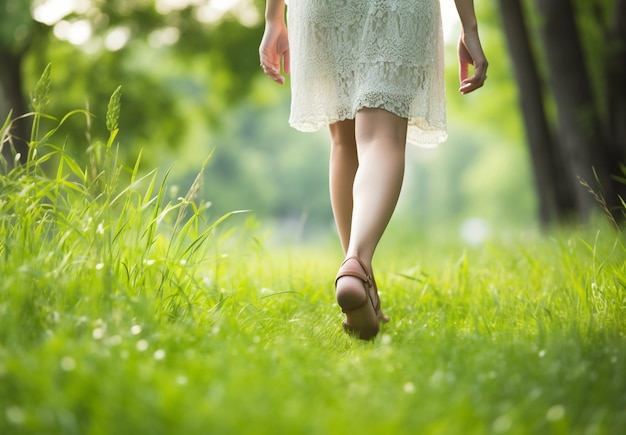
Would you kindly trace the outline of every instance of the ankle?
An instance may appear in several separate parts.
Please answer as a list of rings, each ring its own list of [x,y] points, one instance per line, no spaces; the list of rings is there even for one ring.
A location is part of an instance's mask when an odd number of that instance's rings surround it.
[[[372,255],[358,250],[353,250],[349,248],[348,249],[345,256],[344,261],[350,258],[355,258],[365,265],[371,271],[372,259]]]

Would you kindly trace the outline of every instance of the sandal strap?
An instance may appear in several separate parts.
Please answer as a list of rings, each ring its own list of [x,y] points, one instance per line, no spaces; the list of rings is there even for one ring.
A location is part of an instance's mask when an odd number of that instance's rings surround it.
[[[337,285],[337,281],[341,278],[349,276],[359,279],[363,282],[366,293],[366,296],[361,304],[347,309],[341,309],[345,314],[362,308],[371,301],[373,307],[375,311],[380,310],[380,302],[376,293],[377,301],[375,305],[371,295],[371,288],[376,286],[373,277],[373,276],[369,271],[367,267],[361,259],[355,256],[352,256],[345,259],[340,268],[335,280],[335,286]],[[359,264],[359,268],[352,264],[347,264],[350,260],[355,260]]]
[[[352,256],[345,259],[340,268],[335,280],[335,286],[340,278],[347,276],[355,277],[359,279],[363,282],[365,286],[372,286],[374,281],[372,276],[369,272],[366,265],[356,256]],[[360,266],[360,268],[357,268],[350,264],[346,264],[351,260],[356,260]]]
[[[379,312],[380,311],[381,303],[376,282],[372,272],[372,282],[376,299],[376,303],[372,302],[373,307],[375,312]]]

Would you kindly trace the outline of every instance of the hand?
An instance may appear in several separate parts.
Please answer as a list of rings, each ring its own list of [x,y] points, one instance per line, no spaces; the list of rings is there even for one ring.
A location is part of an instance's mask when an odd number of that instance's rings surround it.
[[[468,33],[462,32],[459,39],[458,48],[460,86],[459,90],[462,94],[466,94],[475,90],[483,86],[487,76],[488,63],[483,51],[477,31]],[[472,65],[474,69],[472,77],[469,76],[469,65]]]
[[[284,23],[278,24],[267,23],[259,50],[261,65],[265,74],[276,82],[282,85],[285,80],[281,73],[281,61],[285,74],[289,74],[290,70],[290,59],[287,29]]]

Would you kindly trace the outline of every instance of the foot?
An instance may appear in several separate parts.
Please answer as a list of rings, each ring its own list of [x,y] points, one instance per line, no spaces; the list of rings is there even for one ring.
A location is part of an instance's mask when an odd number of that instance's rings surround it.
[[[388,321],[387,317],[383,315],[379,308],[380,303],[377,296],[373,278],[364,263],[356,257],[350,257],[344,261],[339,271],[335,282],[336,290],[336,300],[346,315],[346,319],[343,324],[345,330],[365,340],[373,339],[379,333],[379,323]]]

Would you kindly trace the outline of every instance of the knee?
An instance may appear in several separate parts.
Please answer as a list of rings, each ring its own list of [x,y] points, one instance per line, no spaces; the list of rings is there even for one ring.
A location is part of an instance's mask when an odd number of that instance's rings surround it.
[[[347,151],[356,150],[356,142],[354,122],[351,120],[336,123],[330,125],[330,129],[331,143],[334,150],[341,151]]]
[[[332,151],[336,152],[349,153],[356,153],[357,148],[356,141],[352,141],[340,140],[331,139]]]

